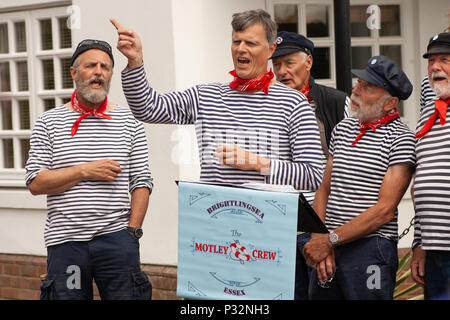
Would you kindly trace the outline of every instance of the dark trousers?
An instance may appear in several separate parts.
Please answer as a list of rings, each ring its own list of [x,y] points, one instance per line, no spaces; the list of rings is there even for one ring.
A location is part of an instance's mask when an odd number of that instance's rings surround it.
[[[428,250],[426,252],[425,277],[425,288],[424,293],[425,299],[430,300],[450,300],[450,251]]]
[[[41,288],[41,300],[93,300],[93,280],[95,280],[101,298],[109,300],[117,299],[126,300],[150,300],[152,288],[147,276],[140,268],[139,241],[125,229],[120,231],[98,236],[89,241],[72,241],[53,246],[47,248],[48,255],[47,260],[47,279],[43,281]]]
[[[294,300],[308,300],[309,285],[310,277],[312,270],[307,264],[302,252],[305,245],[311,238],[311,233],[304,233],[297,236],[297,246],[296,259],[295,282],[295,289]]]
[[[317,273],[314,269],[311,276],[309,295],[311,299],[346,300],[392,300],[394,291],[398,264],[397,244],[393,241],[377,236],[365,238],[335,248],[336,272],[332,281],[327,284],[326,288],[322,288],[318,283]]]

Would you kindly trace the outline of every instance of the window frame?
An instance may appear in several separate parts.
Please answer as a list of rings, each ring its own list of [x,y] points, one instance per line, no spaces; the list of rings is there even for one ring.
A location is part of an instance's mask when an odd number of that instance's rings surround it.
[[[333,0],[266,0],[266,9],[274,19],[274,7],[276,4],[297,5],[298,9],[298,15],[297,19],[298,23],[298,32],[306,36],[307,32],[306,15],[306,7],[309,5],[325,5],[329,7],[328,13],[329,29],[329,37],[309,37],[310,40],[313,41],[315,48],[329,48],[330,56],[330,78],[319,79],[315,79],[317,83],[333,87],[336,87],[336,73],[335,50],[335,39],[334,16],[333,12],[334,8],[333,4]]]
[[[350,6],[357,5],[399,5],[400,25],[401,32],[400,36],[387,36],[379,37],[379,30],[371,30],[371,37],[351,37],[351,46],[370,46],[372,49],[372,55],[378,55],[380,52],[379,48],[383,45],[401,45],[402,67],[413,85],[417,88],[416,73],[417,71],[414,62],[415,57],[413,31],[414,4],[407,0],[350,0]],[[298,32],[306,36],[306,6],[312,4],[329,5],[330,8],[329,13],[330,34],[329,38],[310,38],[314,43],[316,47],[330,47],[330,69],[331,78],[327,79],[314,79],[318,83],[336,88],[336,72],[334,26],[334,3],[330,0],[266,0],[266,9],[274,18],[274,5],[279,4],[290,4],[298,6]],[[414,90],[411,96],[408,100],[403,102],[404,115],[401,119],[411,130],[415,130],[415,125],[417,121],[418,111],[418,100],[419,90]],[[353,86],[357,80],[353,79]]]
[[[0,187],[24,187],[25,168],[21,168],[22,164],[21,139],[29,139],[35,122],[44,111],[44,99],[55,99],[55,106],[61,105],[64,98],[70,97],[74,89],[62,89],[62,79],[60,59],[71,58],[73,45],[73,33],[71,48],[60,49],[58,18],[68,18],[67,6],[57,6],[49,8],[25,10],[0,13],[0,23],[6,23],[8,27],[8,40],[9,52],[0,54],[0,62],[9,62],[11,91],[0,93],[2,99],[11,100],[12,116],[13,125],[12,130],[0,130]],[[44,57],[53,59],[55,90],[43,90],[43,74],[41,61]],[[53,50],[41,50],[40,19],[52,19],[52,36]],[[25,21],[26,45],[26,52],[16,52],[14,22]],[[17,91],[18,87],[16,67],[16,61],[26,61],[28,74],[28,91]],[[3,141],[3,139],[13,138],[14,168],[4,168]],[[20,130],[19,100],[25,100],[29,100],[30,129]]]

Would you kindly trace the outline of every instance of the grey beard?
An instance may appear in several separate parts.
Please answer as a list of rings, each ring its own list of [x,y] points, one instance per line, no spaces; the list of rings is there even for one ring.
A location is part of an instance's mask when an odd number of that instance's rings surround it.
[[[76,82],[77,92],[82,98],[90,103],[95,104],[99,104],[103,102],[107,96],[107,95],[109,91],[109,83],[107,83],[103,80],[102,80],[104,85],[105,86],[100,89],[91,89],[89,86],[90,81],[94,80],[93,79],[85,80],[87,81],[83,81],[77,77]]]

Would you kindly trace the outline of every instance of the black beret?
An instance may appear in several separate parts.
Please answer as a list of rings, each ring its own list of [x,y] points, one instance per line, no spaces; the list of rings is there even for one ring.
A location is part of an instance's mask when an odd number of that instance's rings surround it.
[[[82,53],[88,50],[94,49],[98,49],[103,51],[107,53],[110,57],[111,58],[112,66],[114,66],[114,61],[112,53],[112,49],[110,45],[106,42],[101,40],[87,39],[85,39],[79,43],[75,51],[72,56],[71,62],[71,66],[73,66],[73,64],[77,57]]]
[[[314,47],[314,43],[302,35],[292,32],[280,31],[282,32],[278,32],[277,37],[276,44],[277,42],[277,47],[274,53],[271,58],[275,58],[281,56],[287,55],[295,52],[302,51],[310,55],[313,53]]]
[[[405,100],[412,94],[413,87],[405,73],[391,60],[385,56],[374,56],[368,60],[367,67],[364,69],[352,69],[351,72],[358,77],[387,90],[392,96],[397,97],[401,100]]]
[[[430,39],[427,47],[427,51],[424,55],[423,53],[423,58],[428,58],[429,55],[434,54],[450,54],[450,32],[445,32],[434,36]]]

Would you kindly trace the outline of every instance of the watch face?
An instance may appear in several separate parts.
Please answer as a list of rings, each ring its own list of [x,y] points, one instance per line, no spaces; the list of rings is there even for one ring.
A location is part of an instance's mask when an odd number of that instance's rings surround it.
[[[338,237],[336,233],[332,232],[329,235],[330,242],[334,245],[336,245],[338,241]]]
[[[136,238],[141,238],[143,236],[143,232],[142,228],[136,228],[134,233],[135,233]]]

